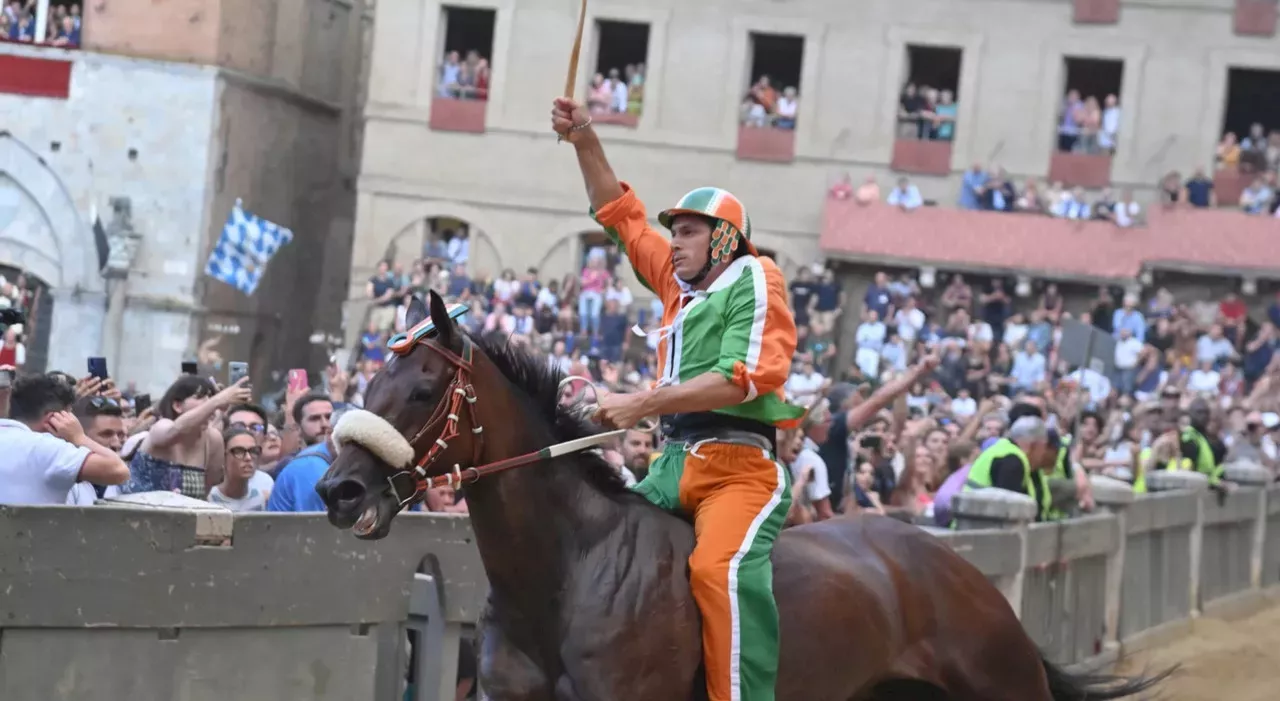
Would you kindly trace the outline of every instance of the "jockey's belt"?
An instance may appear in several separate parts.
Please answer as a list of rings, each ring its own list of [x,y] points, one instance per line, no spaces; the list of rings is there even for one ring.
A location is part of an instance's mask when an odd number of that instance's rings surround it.
[[[776,429],[771,425],[751,419],[714,412],[698,412],[663,415],[660,422],[662,434],[668,442],[696,443],[702,441],[725,442],[764,447],[771,452],[776,452]],[[726,435],[733,438],[726,441]]]
[[[774,446],[756,433],[727,429],[717,431],[713,430],[702,434],[683,436],[677,439],[668,439],[668,441],[681,442],[690,447],[706,443],[713,443],[730,444],[757,448],[770,453],[774,452]]]

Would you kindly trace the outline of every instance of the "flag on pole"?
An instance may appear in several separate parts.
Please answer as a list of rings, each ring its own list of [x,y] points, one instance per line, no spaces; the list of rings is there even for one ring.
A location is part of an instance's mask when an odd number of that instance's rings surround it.
[[[293,238],[292,231],[243,210],[241,201],[237,200],[206,265],[205,273],[215,279],[232,286],[247,295],[253,295],[272,256]]]

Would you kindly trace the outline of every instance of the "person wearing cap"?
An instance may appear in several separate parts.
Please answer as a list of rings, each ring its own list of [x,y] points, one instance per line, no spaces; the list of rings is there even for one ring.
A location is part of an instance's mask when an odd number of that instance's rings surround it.
[[[981,453],[970,469],[964,491],[995,487],[1031,496],[1037,505],[1037,520],[1042,521],[1048,518],[1052,509],[1052,496],[1042,468],[1053,465],[1058,446],[1050,446],[1049,431],[1044,420],[1032,414],[1015,419],[1006,436]]]
[[[595,417],[603,425],[630,429],[646,416],[660,415],[666,447],[635,490],[663,509],[692,513],[698,538],[689,562],[691,591],[702,614],[707,687],[710,701],[772,701],[778,663],[779,621],[772,590],[771,550],[790,506],[789,472],[776,460],[776,429],[796,427],[805,409],[786,403],[782,391],[797,344],[797,331],[788,303],[786,280],[773,260],[758,255],[745,205],[728,191],[715,187],[696,188],[657,216],[670,238],[649,227],[646,209],[630,186],[616,179],[592,126],[589,111],[569,98],[558,98],[552,112],[552,129],[575,148],[594,218],[626,254],[639,280],[663,302],[662,326],[656,331],[661,378],[654,388],[633,394],[611,393],[601,397]]]
[[[1232,443],[1225,462],[1250,462],[1265,467],[1274,474],[1278,465],[1276,459],[1269,454],[1264,443],[1267,433],[1280,424],[1280,418],[1273,414],[1264,414],[1255,410],[1246,416],[1244,429]]]

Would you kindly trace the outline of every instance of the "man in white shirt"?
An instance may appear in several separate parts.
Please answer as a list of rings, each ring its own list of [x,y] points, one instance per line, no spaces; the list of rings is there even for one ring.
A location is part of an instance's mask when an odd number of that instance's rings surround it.
[[[801,365],[798,372],[791,374],[785,385],[785,391],[790,401],[800,406],[808,406],[814,402],[827,382],[827,378],[817,372],[812,361],[807,359]]]
[[[129,480],[129,468],[115,453],[86,436],[82,426],[70,410],[75,400],[74,390],[60,380],[43,374],[16,380],[10,393],[10,418],[0,421],[0,504],[15,505],[64,504],[74,485],[82,481],[104,485],[119,485]]]
[[[834,515],[830,500],[831,492],[827,467],[823,459],[819,454],[819,447],[828,441],[832,417],[827,399],[819,399],[810,409],[802,421],[801,428],[805,436],[802,449],[790,466],[795,482],[808,471],[812,471],[805,493],[805,500],[813,510],[814,521],[828,520]]]
[[[1134,391],[1138,370],[1139,359],[1143,348],[1143,343],[1134,336],[1132,330],[1127,327],[1120,327],[1114,353],[1114,361],[1116,372],[1116,382],[1118,390],[1121,394],[1130,394]]]
[[[918,337],[926,322],[925,314],[918,308],[915,298],[907,295],[902,303],[902,307],[895,312],[895,320],[898,334],[908,347],[912,347]]]
[[[887,330],[883,322],[879,321],[879,314],[874,310],[867,310],[864,314],[865,321],[857,328],[855,336],[856,343],[855,362],[863,374],[867,377],[877,377],[881,350],[887,334]]]

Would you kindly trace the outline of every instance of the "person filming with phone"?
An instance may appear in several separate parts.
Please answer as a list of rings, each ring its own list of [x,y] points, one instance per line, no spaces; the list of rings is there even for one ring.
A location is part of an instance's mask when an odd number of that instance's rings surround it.
[[[54,505],[67,503],[68,495],[79,481],[105,486],[122,484],[129,479],[129,468],[116,453],[87,436],[80,422],[71,411],[76,398],[73,388],[57,378],[46,375],[36,375],[15,380],[9,392],[9,418],[0,419],[0,475],[0,505]]]
[[[172,384],[154,408],[158,418],[131,459],[130,467],[131,477],[121,492],[174,491],[189,497],[204,500],[212,487],[223,480],[224,447],[221,432],[213,424],[218,411],[249,402],[252,394],[247,375],[219,392],[209,379],[185,374]]]

